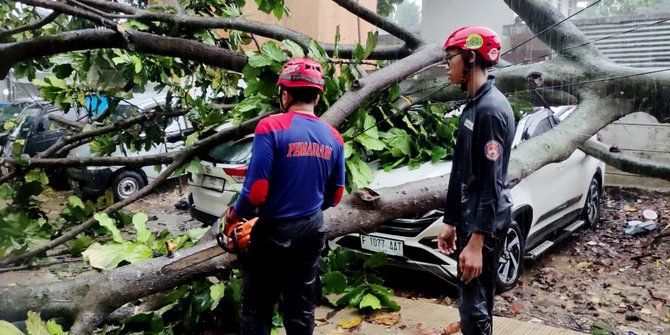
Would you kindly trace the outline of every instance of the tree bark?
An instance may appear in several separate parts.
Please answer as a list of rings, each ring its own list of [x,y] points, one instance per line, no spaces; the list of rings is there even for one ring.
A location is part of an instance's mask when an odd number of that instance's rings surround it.
[[[652,176],[660,179],[670,180],[670,164],[651,160],[626,154],[615,150],[611,150],[611,146],[604,143],[592,140],[588,140],[581,145],[580,149],[589,155],[601,160],[607,164],[616,168],[622,171],[640,175]]]
[[[4,79],[15,64],[22,61],[73,51],[113,48],[144,53],[181,58],[237,72],[241,72],[247,61],[246,56],[230,50],[216,47],[195,41],[178,38],[157,35],[131,30],[120,33],[107,29],[84,29],[75,31],[40,37],[13,43],[0,44],[0,58],[4,60],[0,64],[0,79]]]

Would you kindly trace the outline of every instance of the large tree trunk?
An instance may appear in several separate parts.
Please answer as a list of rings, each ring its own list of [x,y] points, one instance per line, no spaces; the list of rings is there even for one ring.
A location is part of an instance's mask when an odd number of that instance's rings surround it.
[[[543,41],[557,51],[559,57],[544,63],[503,67],[495,71],[499,87],[507,93],[514,92],[550,92],[561,99],[579,99],[579,107],[570,117],[546,134],[525,142],[512,152],[509,175],[512,186],[546,164],[564,159],[603,127],[629,113],[642,110],[661,116],[670,115],[667,102],[670,74],[659,70],[643,70],[619,66],[608,61],[570,21],[561,22],[564,18],[542,0],[505,0]],[[71,334],[88,334],[112,312],[128,302],[216,272],[229,265],[229,257],[220,250],[211,239],[191,249],[179,251],[173,258],[163,257],[97,274],[56,283],[27,287],[0,287],[0,318],[10,320],[24,319],[27,310],[41,310],[43,317],[64,316],[74,321]],[[9,44],[0,44],[0,53],[7,61],[0,65],[1,77],[17,62],[66,51],[93,48],[114,47],[193,59],[212,65],[239,71],[246,61],[243,55],[222,51],[194,42],[130,31],[125,36],[110,27],[93,31],[85,30]],[[339,207],[324,212],[330,238],[353,232],[368,232],[389,219],[423,212],[440,207],[446,194],[447,178],[441,177],[377,191],[382,195],[375,201],[364,201],[357,193],[347,197]],[[445,55],[438,45],[426,45],[415,50],[422,43],[412,34],[387,25],[407,43],[403,46],[386,47],[379,56],[406,54],[414,50],[412,55],[362,79],[324,114],[324,119],[335,125],[339,124],[372,94],[406,78],[420,70],[439,62]],[[128,12],[140,20],[170,22],[203,28],[234,28],[249,31],[273,38],[291,38],[305,46],[305,37],[282,28],[274,28],[240,19],[205,19],[179,14],[154,13],[139,10]],[[667,173],[667,167],[619,158],[620,166],[654,174]],[[583,145],[584,151],[615,162],[615,154],[589,143]],[[86,3],[119,12],[129,10],[121,4],[96,0],[80,0]],[[336,1],[354,13],[358,11],[372,22],[379,19],[357,7],[353,1]],[[25,3],[39,4],[47,8],[63,8],[60,2],[25,0]],[[66,13],[94,20],[101,20],[96,15],[64,8]],[[86,38],[87,45],[63,43],[76,36]],[[453,87],[444,92],[443,98],[463,96]],[[176,50],[169,46],[168,41],[191,48]],[[412,85],[403,85],[406,94]],[[391,24],[385,21],[377,25]]]

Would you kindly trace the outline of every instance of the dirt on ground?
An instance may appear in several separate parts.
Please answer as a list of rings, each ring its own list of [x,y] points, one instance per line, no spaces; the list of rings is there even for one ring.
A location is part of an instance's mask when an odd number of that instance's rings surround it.
[[[598,226],[582,230],[551,249],[536,261],[526,263],[522,277],[515,288],[496,297],[494,315],[525,321],[531,321],[591,334],[670,334],[670,236],[659,238],[661,230],[670,231],[670,194],[636,189],[624,189],[617,187],[606,187]],[[419,273],[400,280],[400,275],[384,271],[383,275],[387,285],[396,290],[396,295],[414,299],[430,299],[438,303],[458,307],[457,292],[451,284],[434,275]],[[629,221],[642,220],[642,213],[646,208],[657,212],[656,228],[652,231],[632,236],[625,233]]]
[[[495,315],[526,321],[532,321],[594,334],[625,333],[631,331],[635,334],[670,334],[670,237],[656,238],[670,222],[670,194],[634,189],[607,187],[604,195],[599,224],[595,227],[584,229],[552,249],[535,262],[526,264],[525,271],[517,287],[496,297]],[[167,229],[175,233],[184,233],[189,229],[203,226],[190,217],[187,205],[188,187],[186,183],[170,182],[157,192],[129,206],[128,210],[146,212],[149,216],[148,228],[156,232]],[[457,307],[457,294],[446,282],[429,275],[425,277],[413,277],[411,282],[387,280],[387,285],[395,289],[398,296],[423,299]],[[650,209],[658,213],[657,227],[650,232],[633,236],[625,233],[629,221],[640,220],[644,209]],[[74,269],[74,264],[58,271],[38,270],[47,274],[56,273],[61,279],[75,272],[85,271],[87,267]]]
[[[670,237],[658,238],[659,234],[670,222],[670,194],[633,189],[609,188],[605,190],[599,225],[580,231],[576,236],[566,241],[539,260],[528,266],[518,286],[500,296],[495,309],[495,314],[524,320],[539,319],[551,324],[582,331],[590,331],[596,327],[609,332],[631,331],[635,333],[670,334]],[[634,236],[627,234],[628,221],[642,220],[642,211],[647,209],[655,211],[658,215],[656,230]]]
[[[670,194],[636,189],[623,189],[616,187],[606,187],[598,225],[580,231],[549,251],[534,262],[526,264],[522,277],[515,288],[496,297],[495,315],[526,321],[532,321],[593,334],[670,334],[670,237],[658,238],[659,234],[670,222]],[[427,285],[424,278],[416,281],[416,285],[390,282],[400,296],[433,299],[440,303],[457,307],[457,293],[453,290],[426,290],[426,286],[445,286],[444,282],[435,278]],[[633,236],[625,233],[629,221],[642,220],[642,212],[647,208],[658,213],[657,226],[653,231]]]

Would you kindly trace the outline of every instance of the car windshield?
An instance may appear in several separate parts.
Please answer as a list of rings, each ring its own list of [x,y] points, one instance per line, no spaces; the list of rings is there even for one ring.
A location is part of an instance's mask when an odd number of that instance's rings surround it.
[[[226,142],[212,149],[208,153],[208,160],[216,163],[229,164],[246,164],[250,159],[253,142],[253,138],[250,137],[239,140]]]
[[[0,123],[3,123],[13,117],[16,117],[22,110],[24,108],[26,104],[20,103],[16,103],[18,104],[11,104],[0,108]]]
[[[15,138],[20,139],[25,138],[29,135],[32,128],[36,119],[42,111],[40,107],[36,106],[32,106],[24,109],[17,118],[18,125],[15,130],[14,134],[13,134]]]

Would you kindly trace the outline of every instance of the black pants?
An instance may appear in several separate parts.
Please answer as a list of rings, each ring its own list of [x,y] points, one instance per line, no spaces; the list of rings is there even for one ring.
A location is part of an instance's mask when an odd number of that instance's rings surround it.
[[[273,327],[271,323],[275,305],[281,300],[281,309],[283,313],[284,326],[288,335],[312,335],[314,327],[314,311],[318,297],[315,286],[318,274],[318,260],[325,243],[322,211],[302,219],[280,221],[259,219],[252,231],[249,253],[243,262],[243,280],[240,317],[241,323],[240,335],[269,335]]]
[[[494,299],[496,283],[497,269],[499,258],[499,247],[500,241],[505,237],[502,232],[495,237],[486,237],[482,250],[483,266],[480,276],[474,279],[468,284],[459,280],[459,296],[460,300],[459,311],[461,322],[461,332],[465,335],[491,335],[493,326],[492,323]],[[470,234],[462,233],[458,230],[457,243],[457,248],[459,252],[466,246],[470,238]],[[459,267],[458,272],[458,278],[461,278],[461,272]]]

